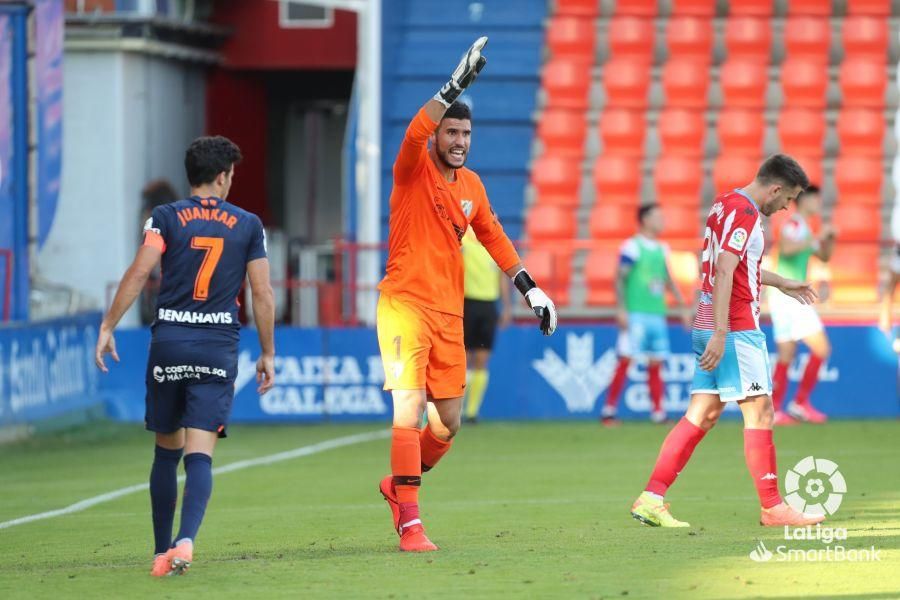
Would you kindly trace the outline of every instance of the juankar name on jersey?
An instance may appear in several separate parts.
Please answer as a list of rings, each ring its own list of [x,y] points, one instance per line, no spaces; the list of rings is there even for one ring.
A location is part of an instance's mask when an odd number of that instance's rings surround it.
[[[221,199],[194,197],[156,207],[144,227],[145,242],[162,250],[162,275],[154,333],[160,325],[186,326],[232,332],[236,339],[238,327],[238,295],[246,275],[246,264],[253,260],[266,257],[265,232],[258,217]]]
[[[761,264],[764,248],[764,238],[759,209],[753,200],[741,190],[737,189],[720,195],[715,199],[706,222],[702,255],[701,284],[701,294],[694,325],[696,329],[711,330],[715,328],[712,303],[712,294],[715,281],[716,262],[723,252],[729,252],[738,256],[740,260],[733,276],[733,283],[729,307],[729,331],[753,330],[759,327],[761,277]]]

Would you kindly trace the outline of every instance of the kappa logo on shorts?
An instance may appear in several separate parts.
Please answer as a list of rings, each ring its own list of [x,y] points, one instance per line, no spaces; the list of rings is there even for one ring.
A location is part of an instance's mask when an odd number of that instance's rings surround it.
[[[749,391],[754,392],[759,392],[763,389],[761,385],[757,382],[753,382],[749,387]]]

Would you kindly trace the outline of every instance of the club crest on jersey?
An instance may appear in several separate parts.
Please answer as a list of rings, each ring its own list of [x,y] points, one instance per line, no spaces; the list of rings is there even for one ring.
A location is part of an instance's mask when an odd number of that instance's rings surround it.
[[[473,207],[473,202],[470,200],[463,199],[460,203],[463,212],[467,219],[469,219],[471,215]]]
[[[728,246],[738,251],[742,251],[747,240],[748,235],[746,229],[742,228],[736,228],[731,235],[730,240]]]
[[[161,235],[160,229],[153,226],[153,218],[151,217],[146,220],[143,229],[144,234],[148,232],[153,232],[159,235]]]

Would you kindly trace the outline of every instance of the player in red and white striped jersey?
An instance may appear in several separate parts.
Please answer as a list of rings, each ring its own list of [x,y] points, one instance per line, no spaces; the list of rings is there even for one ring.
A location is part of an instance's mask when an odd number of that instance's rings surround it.
[[[753,182],[743,188],[722,194],[715,199],[707,220],[704,238],[701,292],[692,335],[692,342],[696,360],[689,407],[685,415],[666,437],[648,484],[631,509],[635,519],[650,525],[668,527],[686,527],[690,524],[674,519],[663,500],[663,495],[686,465],[695,447],[718,420],[727,402],[737,401],[743,415],[745,459],[757,490],[761,506],[760,523],[767,526],[805,526],[822,521],[824,517],[801,514],[784,503],[779,493],[775,451],[772,434],[774,411],[770,394],[772,389],[765,336],[759,329],[761,285],[773,286],[803,304],[814,302],[815,293],[809,284],[785,278],[760,268],[765,244],[760,215],[770,216],[796,198],[810,182],[798,163],[786,155],[773,155],[761,165]]]

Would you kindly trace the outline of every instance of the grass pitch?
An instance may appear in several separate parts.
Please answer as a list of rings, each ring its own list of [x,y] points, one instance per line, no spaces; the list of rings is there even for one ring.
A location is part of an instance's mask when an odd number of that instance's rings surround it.
[[[145,598],[229,597],[380,598],[464,597],[547,598],[895,598],[900,597],[900,469],[897,465],[900,422],[835,422],[825,426],[782,429],[776,432],[781,475],[807,454],[837,461],[849,489],[831,525],[848,528],[847,548],[879,548],[881,562],[753,562],[748,556],[761,539],[770,550],[784,543],[795,549],[823,549],[822,541],[783,541],[783,531],[759,528],[756,496],[743,460],[741,428],[737,423],[723,423],[706,438],[667,497],[676,516],[693,524],[690,530],[661,530],[642,526],[630,517],[628,508],[645,483],[667,428],[641,423],[607,431],[592,423],[486,424],[465,428],[445,461],[424,477],[422,497],[423,519],[440,552],[418,556],[398,553],[388,509],[377,492],[378,480],[388,471],[388,441],[380,439],[279,463],[220,475],[195,550],[195,563],[187,577],[149,578],[152,546],[148,494],[142,491],[72,514],[0,530],[0,598],[122,597]],[[152,437],[135,426],[102,424],[0,448],[0,522],[60,507],[146,480],[152,457]],[[217,451],[213,466],[274,453],[378,427],[329,425],[304,427],[233,427]]]

